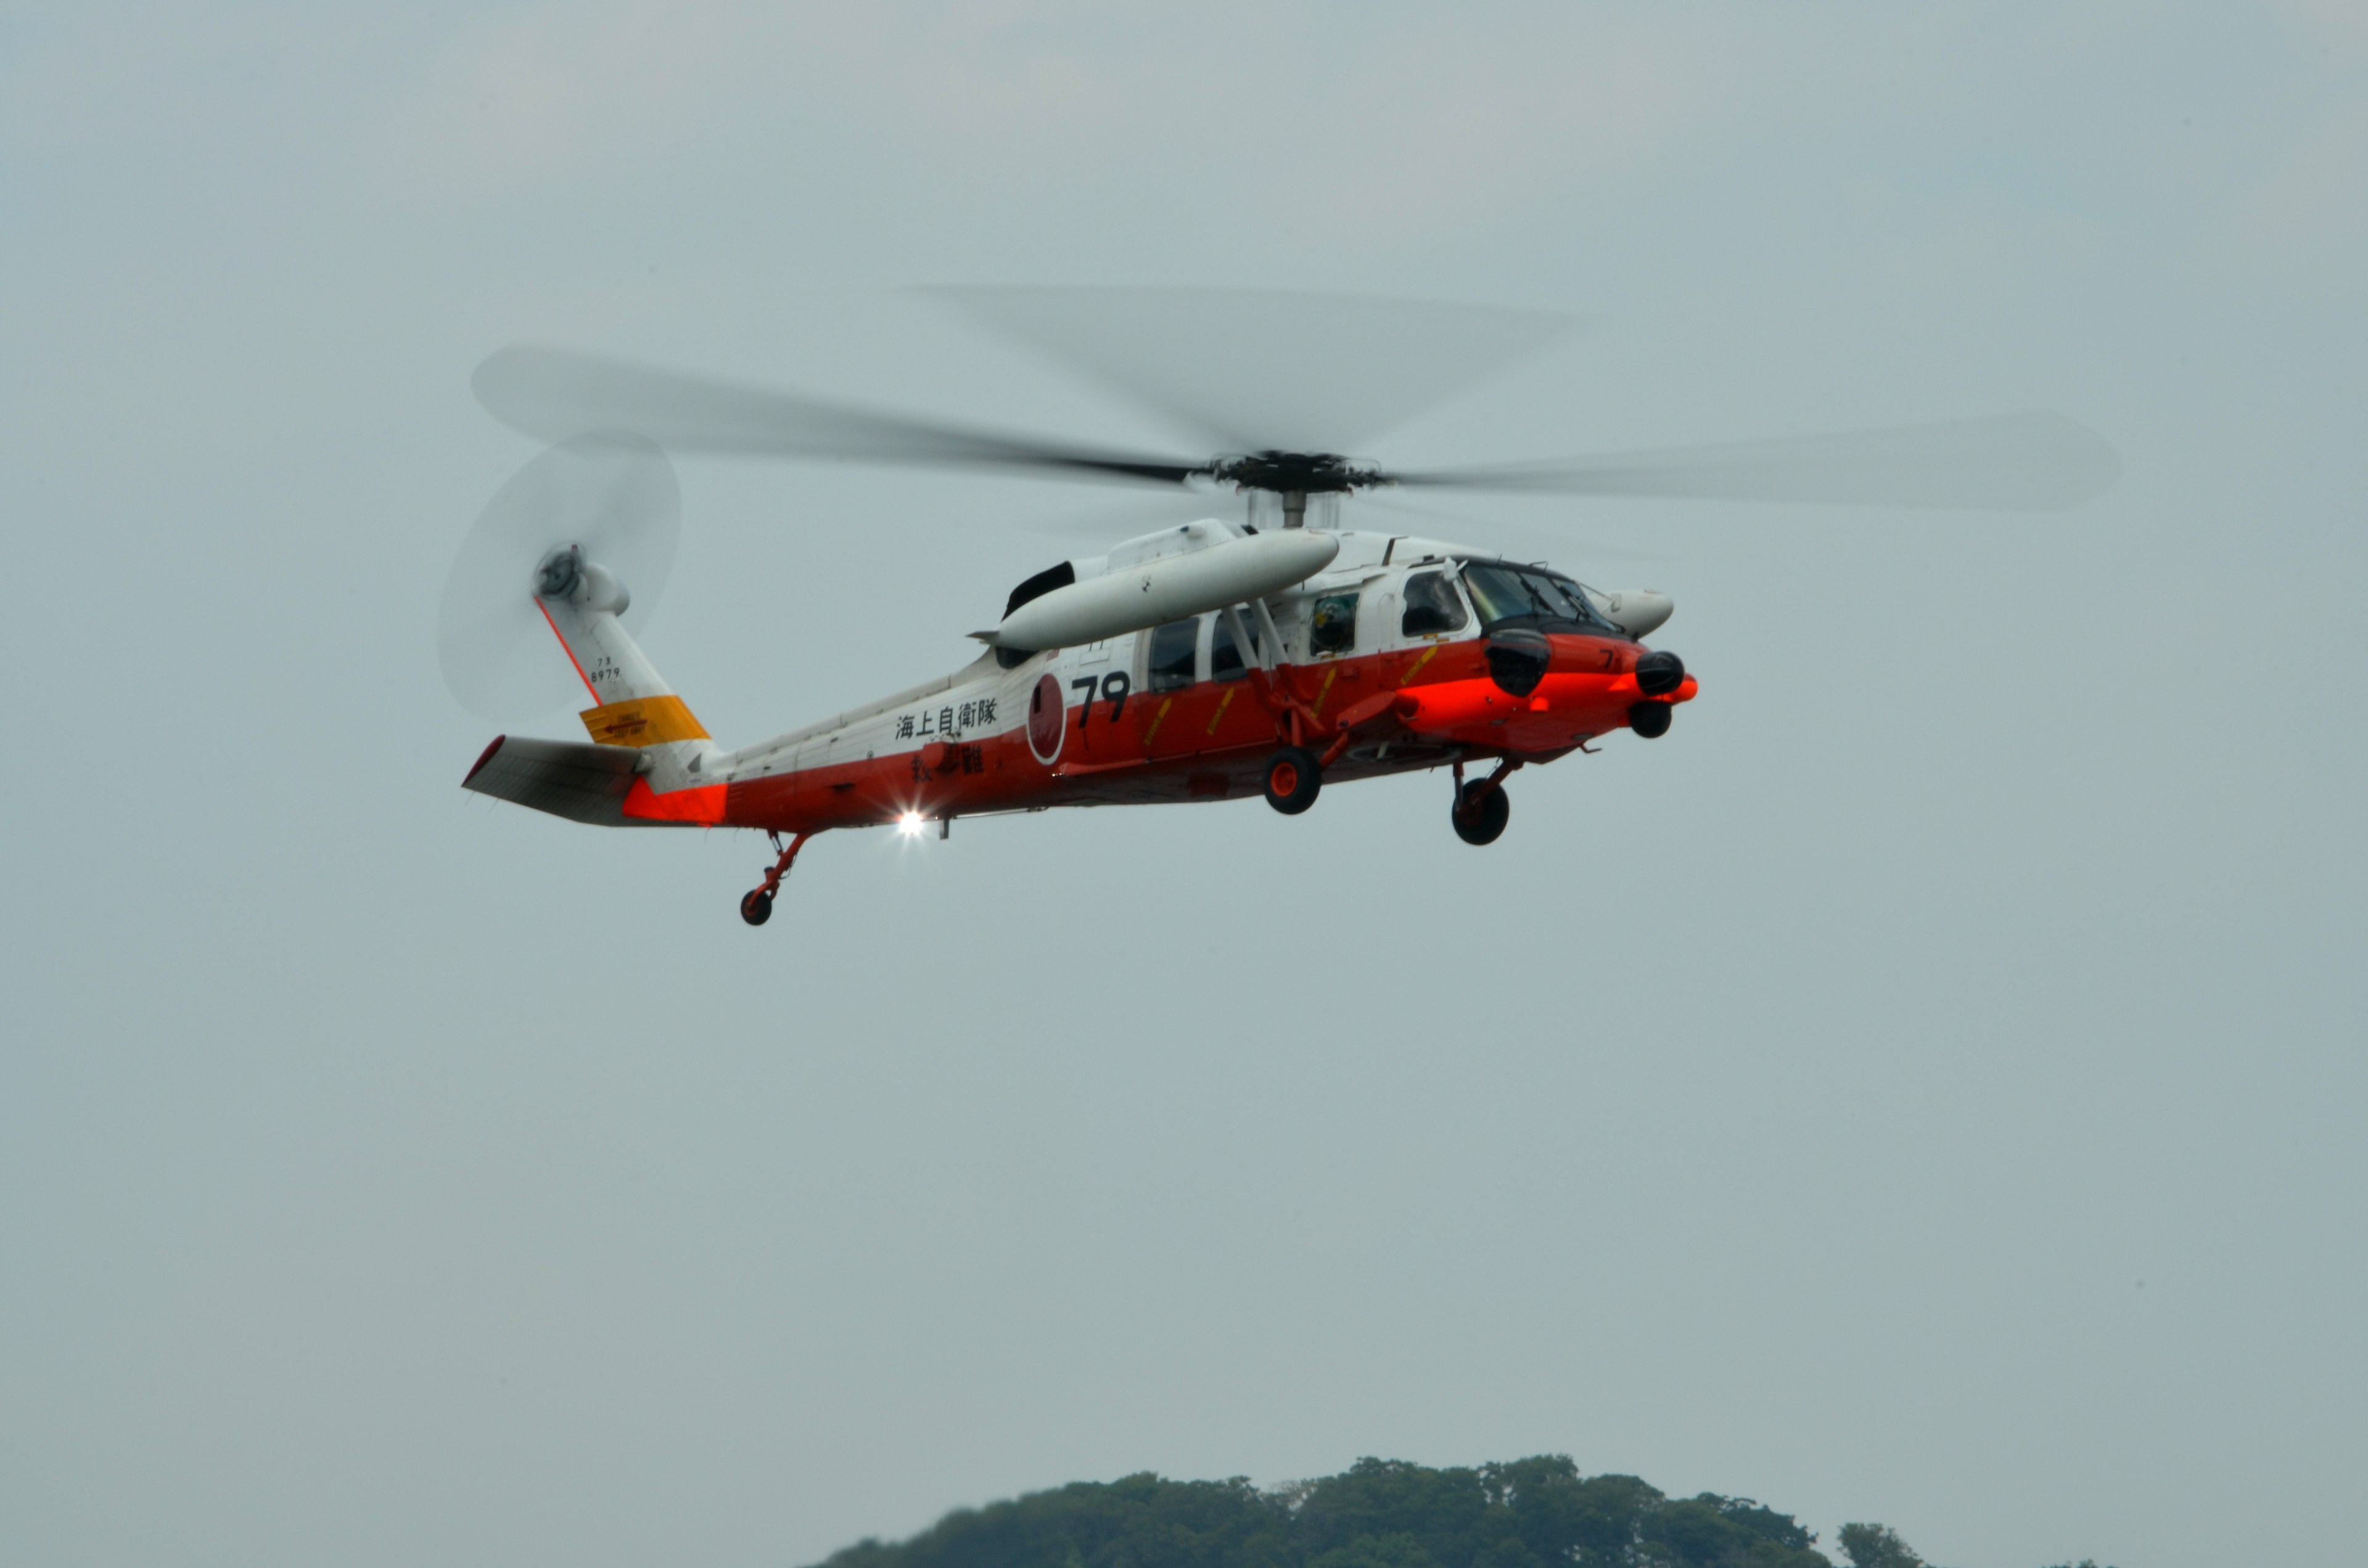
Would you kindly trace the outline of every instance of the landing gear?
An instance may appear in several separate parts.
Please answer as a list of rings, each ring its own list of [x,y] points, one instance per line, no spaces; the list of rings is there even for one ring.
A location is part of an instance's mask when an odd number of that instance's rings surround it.
[[[1267,764],[1264,781],[1265,798],[1273,809],[1285,814],[1300,814],[1314,805],[1321,787],[1321,763],[1312,752],[1297,745],[1287,745],[1275,752]]]
[[[1502,780],[1520,765],[1508,758],[1488,778],[1464,782],[1461,761],[1454,766],[1455,793],[1451,812],[1452,826],[1463,842],[1477,846],[1494,843],[1503,833],[1509,819],[1509,801]]]
[[[1476,846],[1491,844],[1503,834],[1509,817],[1509,800],[1505,790],[1489,780],[1474,780],[1463,786],[1451,816],[1455,834],[1464,842]]]
[[[740,902],[740,914],[745,922],[752,927],[764,926],[770,917],[775,896],[801,848],[812,834],[799,832],[787,847],[783,847],[778,832],[768,832],[768,838],[777,851],[777,860],[765,875],[758,887],[746,893]]]

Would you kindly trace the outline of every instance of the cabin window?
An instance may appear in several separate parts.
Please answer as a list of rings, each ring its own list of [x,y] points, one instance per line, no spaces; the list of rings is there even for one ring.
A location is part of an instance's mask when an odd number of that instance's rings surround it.
[[[1234,634],[1231,616],[1220,611],[1213,617],[1214,626],[1212,643],[1211,672],[1212,680],[1222,682],[1241,679],[1247,674],[1247,665]],[[1244,617],[1250,640],[1250,658],[1258,655],[1259,631]]]
[[[1154,630],[1150,639],[1147,673],[1149,691],[1159,692],[1187,688],[1194,683],[1200,621],[1196,619],[1162,624]]]
[[[1315,600],[1311,613],[1309,640],[1312,652],[1320,654],[1340,654],[1353,651],[1355,643],[1358,594],[1349,593],[1320,597]]]
[[[1415,574],[1406,579],[1403,591],[1402,634],[1408,637],[1445,634],[1463,629],[1468,619],[1461,597],[1441,571]]]

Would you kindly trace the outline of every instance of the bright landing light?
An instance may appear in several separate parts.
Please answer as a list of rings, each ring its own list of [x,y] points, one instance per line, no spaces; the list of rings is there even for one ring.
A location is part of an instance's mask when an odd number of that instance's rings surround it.
[[[924,820],[918,812],[907,811],[898,819],[896,826],[900,834],[908,837],[917,836],[922,834],[926,825]]]

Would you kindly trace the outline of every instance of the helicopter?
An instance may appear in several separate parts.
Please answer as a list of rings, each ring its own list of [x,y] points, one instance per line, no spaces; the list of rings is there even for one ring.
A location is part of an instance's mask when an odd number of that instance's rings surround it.
[[[803,846],[825,831],[885,825],[947,835],[955,818],[1039,810],[1263,798],[1279,813],[1305,814],[1327,787],[1412,771],[1449,770],[1449,824],[1464,844],[1493,845],[1509,824],[1508,778],[1621,733],[1656,740],[1701,687],[1677,653],[1644,642],[1675,610],[1661,590],[1595,587],[1547,564],[1409,531],[1341,527],[1340,502],[1387,490],[1441,490],[2035,510],[2080,505],[2111,486],[2119,466],[2110,445],[2079,423],[2044,412],[1477,468],[1400,469],[1349,455],[1342,431],[1386,425],[1553,339],[1568,321],[1539,312],[1243,290],[964,290],[960,302],[1010,335],[1213,437],[1217,455],[1196,458],[1013,435],[559,348],[513,345],[477,368],[474,392],[497,419],[552,444],[502,487],[472,528],[449,574],[438,630],[440,664],[456,697],[489,719],[546,708],[559,657],[588,697],[583,742],[498,734],[463,777],[464,790],[587,824],[760,829],[776,855],[738,910],[762,926]],[[680,495],[668,451],[926,465],[1155,485],[1234,504],[1038,571],[1012,586],[975,659],[946,676],[747,746],[721,747],[633,637],[665,585],[679,535]],[[1276,365],[1315,369],[1320,386],[1274,374]]]

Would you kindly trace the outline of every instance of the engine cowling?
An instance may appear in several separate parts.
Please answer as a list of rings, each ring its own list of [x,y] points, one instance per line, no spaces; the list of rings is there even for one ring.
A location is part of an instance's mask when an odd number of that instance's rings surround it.
[[[1311,529],[1258,534],[1125,567],[1043,592],[1013,608],[995,631],[977,635],[999,649],[1033,651],[1081,645],[1237,604],[1294,585],[1329,565],[1340,549],[1337,537]]]

